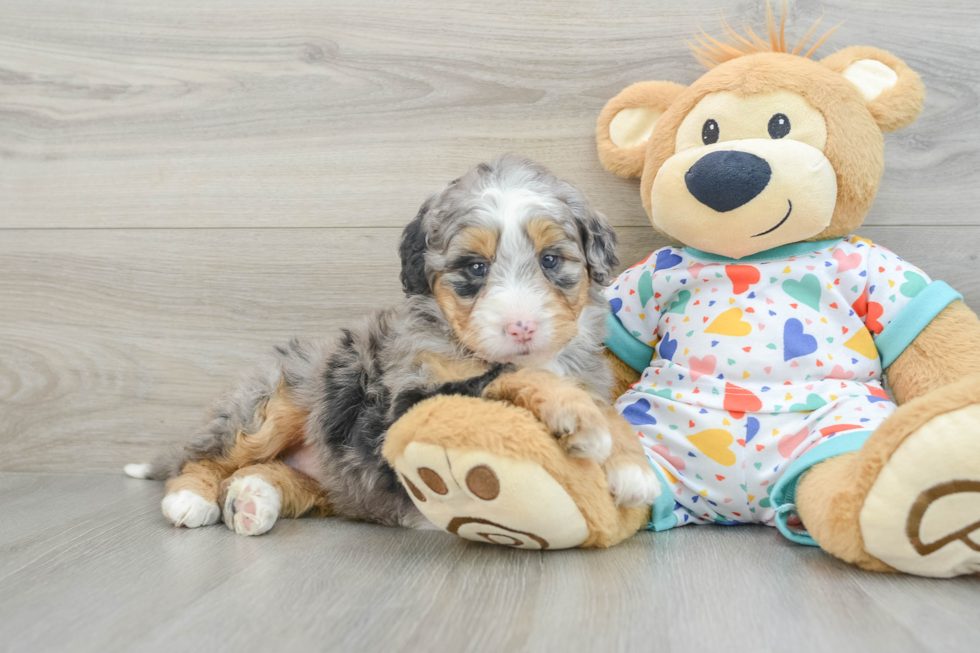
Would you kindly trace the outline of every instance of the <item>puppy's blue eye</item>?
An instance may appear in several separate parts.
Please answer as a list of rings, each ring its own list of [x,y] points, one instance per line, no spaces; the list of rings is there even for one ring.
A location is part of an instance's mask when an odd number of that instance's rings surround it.
[[[541,258],[541,267],[545,269],[553,269],[557,267],[560,261],[558,257],[554,255],[546,255]]]
[[[486,275],[487,271],[487,267],[485,263],[480,262],[476,262],[469,265],[468,269],[471,274],[476,277],[482,277]]]

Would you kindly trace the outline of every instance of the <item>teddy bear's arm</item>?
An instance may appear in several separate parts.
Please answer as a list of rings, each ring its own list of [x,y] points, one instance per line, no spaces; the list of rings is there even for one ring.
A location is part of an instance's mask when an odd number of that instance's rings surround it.
[[[606,348],[603,353],[613,374],[614,382],[611,392],[610,401],[614,402],[621,396],[635,383],[640,380],[640,373],[622,360],[611,351]]]
[[[972,374],[980,373],[980,318],[961,301],[954,301],[941,312],[936,317],[912,342],[886,370],[888,383],[898,403],[902,404],[936,389],[953,383]]]

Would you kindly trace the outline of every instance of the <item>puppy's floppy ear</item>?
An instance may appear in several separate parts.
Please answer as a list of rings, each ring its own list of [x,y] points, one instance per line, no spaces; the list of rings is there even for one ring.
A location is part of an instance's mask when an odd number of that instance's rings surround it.
[[[588,239],[586,246],[586,253],[590,276],[596,283],[605,286],[609,281],[614,269],[619,263],[617,251],[618,242],[616,234],[610,225],[605,215],[593,210],[587,224]]]
[[[841,74],[858,88],[864,99],[868,109],[883,132],[896,131],[909,125],[919,116],[925,97],[925,89],[918,74],[897,57],[886,51],[866,46],[854,46],[839,51],[821,60],[822,64]]]
[[[399,250],[402,265],[401,274],[401,280],[404,292],[407,296],[430,294],[431,290],[425,270],[425,255],[428,245],[428,235],[423,222],[424,218],[432,203],[432,197],[422,205],[417,215],[404,229]]]
[[[605,215],[594,210],[577,190],[569,184],[569,191],[563,199],[570,209],[576,222],[585,255],[590,278],[599,285],[606,285],[614,269],[619,263],[617,252],[617,237]]]
[[[622,177],[629,178],[642,176],[647,142],[657,121],[686,87],[682,85],[666,81],[645,81],[629,86],[608,102],[601,112],[597,122],[597,145],[600,160],[606,169]]]

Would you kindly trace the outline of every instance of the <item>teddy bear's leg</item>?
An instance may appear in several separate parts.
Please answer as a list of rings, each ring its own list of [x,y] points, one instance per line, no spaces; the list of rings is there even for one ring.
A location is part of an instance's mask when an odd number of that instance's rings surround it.
[[[418,404],[389,429],[383,452],[421,512],[437,527],[464,538],[519,548],[548,549],[612,546],[649,523],[650,507],[617,508],[600,465],[590,459],[570,457],[555,438],[529,411],[503,403],[459,396],[438,396]]]
[[[862,448],[815,465],[801,477],[795,491],[795,506],[810,536],[824,549],[840,558],[869,570],[884,571],[896,570],[923,576],[948,577],[980,571],[980,377],[973,376],[904,404],[866,440]]]

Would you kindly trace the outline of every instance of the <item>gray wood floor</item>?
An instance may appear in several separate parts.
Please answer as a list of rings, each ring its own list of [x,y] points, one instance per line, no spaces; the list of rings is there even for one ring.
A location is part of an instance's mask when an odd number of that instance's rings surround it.
[[[293,649],[303,645],[331,650],[720,650],[977,650],[980,645],[980,582],[942,582],[861,574],[813,550],[789,545],[768,529],[693,529],[637,537],[610,551],[530,554],[461,543],[440,533],[399,531],[331,521],[282,522],[268,537],[242,539],[219,527],[193,532],[168,528],[159,514],[160,486],[119,477],[123,463],[144,461],[194,428],[205,401],[271,345],[292,335],[328,335],[357,315],[399,299],[395,245],[401,228],[429,193],[481,160],[512,150],[534,157],[580,186],[618,227],[624,267],[662,244],[646,221],[635,183],[604,173],[594,153],[593,123],[604,102],[630,82],[658,78],[690,83],[702,73],[683,43],[701,26],[717,34],[717,14],[759,27],[765,14],[762,0],[653,1],[381,0],[0,0],[0,565],[0,651]],[[885,46],[921,73],[929,92],[923,116],[907,130],[887,136],[885,179],[862,233],[957,287],[974,307],[980,307],[980,107],[980,5],[972,0],[790,1],[787,33],[794,39],[824,12],[828,26],[846,20],[821,53],[857,43]]]
[[[4,473],[0,478],[0,650],[21,652],[200,651],[664,651],[934,651],[938,653],[975,652],[980,641],[980,585],[975,579],[933,580],[857,572],[814,549],[790,545],[767,527],[687,527],[663,534],[643,533],[608,551],[524,552],[462,541],[439,532],[401,530],[332,520],[282,520],[266,537],[246,538],[219,526],[195,530],[173,529],[158,512],[160,485],[118,477]]]

